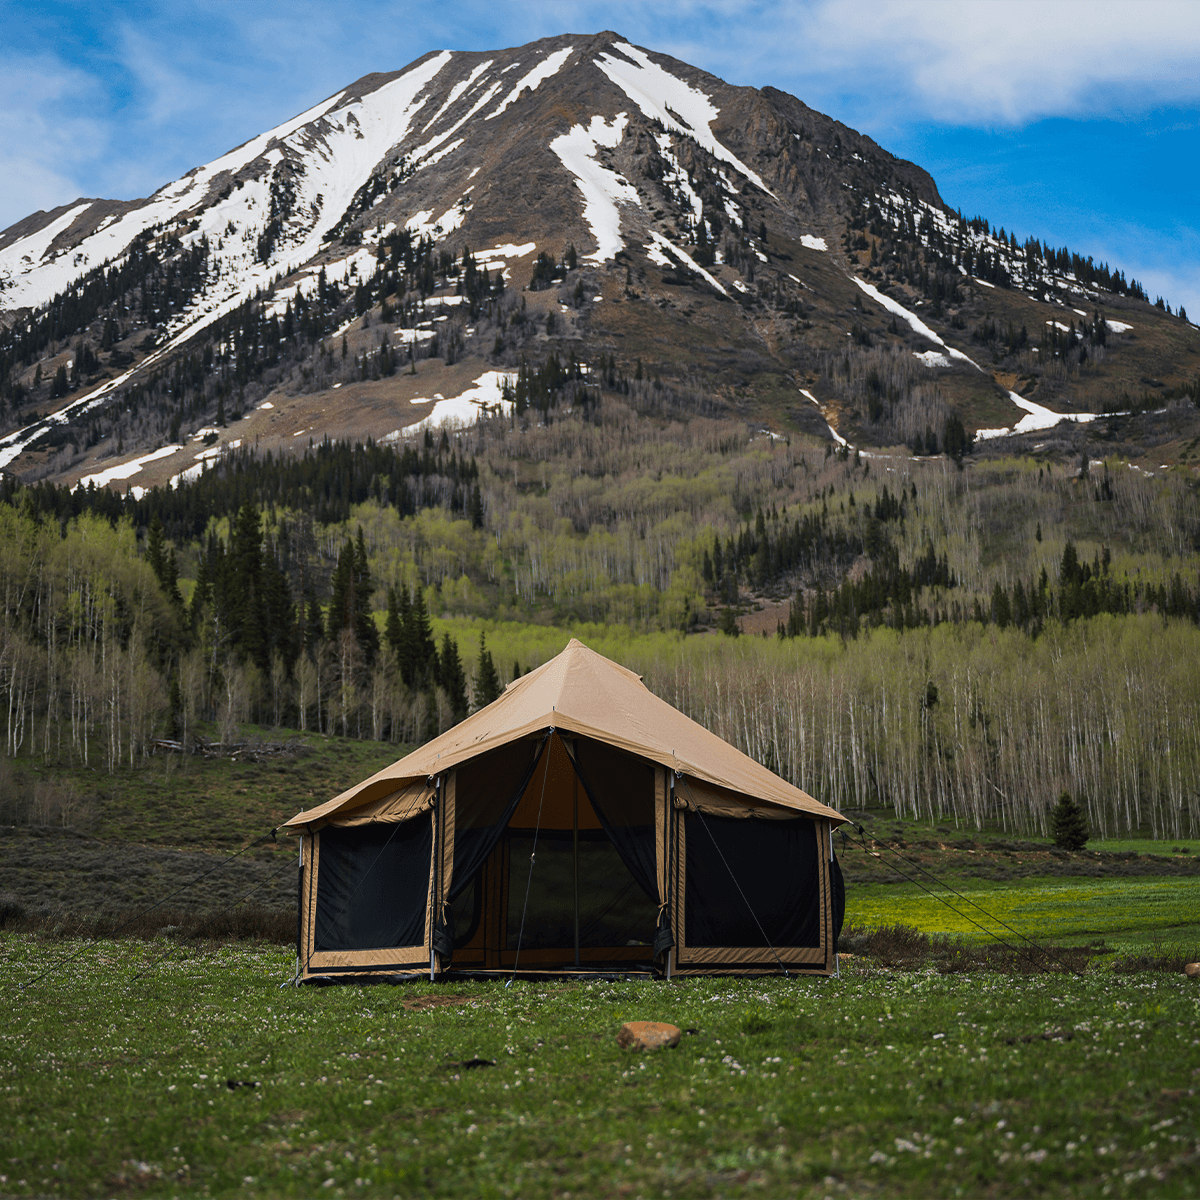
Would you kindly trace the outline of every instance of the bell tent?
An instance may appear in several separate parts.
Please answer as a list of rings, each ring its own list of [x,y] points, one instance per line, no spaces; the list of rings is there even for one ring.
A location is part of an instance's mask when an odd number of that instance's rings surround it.
[[[832,830],[845,819],[651,694],[637,675],[572,640],[560,655],[510,684],[501,697],[426,745],[327,802],[293,817],[284,828],[301,836],[297,979],[346,974],[429,972],[432,977],[492,972],[653,971],[664,974],[777,971],[827,973],[833,970],[844,902],[841,873],[833,853]]]

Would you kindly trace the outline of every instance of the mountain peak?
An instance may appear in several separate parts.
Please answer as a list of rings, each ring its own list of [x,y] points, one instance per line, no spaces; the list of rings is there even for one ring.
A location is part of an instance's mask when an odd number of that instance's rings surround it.
[[[1014,428],[1034,407],[1051,414],[1096,412],[1146,376],[1168,391],[1184,386],[1195,330],[1154,309],[1121,273],[1011,238],[947,209],[928,173],[778,89],[737,87],[608,31],[562,35],[495,52],[432,51],[397,72],[371,74],[139,201],[83,200],[29,217],[0,234],[0,318],[8,328],[4,371],[10,432],[0,440],[0,464],[80,473],[105,448],[209,426],[223,397],[241,411],[338,387],[325,339],[336,337],[369,374],[383,353],[426,354],[446,371],[473,360],[475,375],[547,358],[650,364],[667,381],[703,380],[708,402],[797,432],[933,443],[952,415],[969,428]],[[184,361],[202,363],[153,422],[129,416]],[[308,349],[301,353],[295,328],[268,347],[262,330],[303,308]],[[398,380],[393,408],[416,397]],[[319,343],[321,370],[304,362]]]

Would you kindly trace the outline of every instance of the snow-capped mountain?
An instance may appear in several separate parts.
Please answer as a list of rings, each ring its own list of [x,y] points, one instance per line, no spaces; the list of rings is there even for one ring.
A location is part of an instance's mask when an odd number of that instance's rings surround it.
[[[951,411],[1003,417],[1099,408],[1088,386],[1071,386],[1070,369],[1044,379],[1036,357],[1093,346],[1090,362],[1111,358],[1123,333],[1176,320],[1114,271],[1006,235],[946,209],[929,175],[783,92],[736,87],[609,33],[554,38],[495,53],[434,52],[396,73],[371,75],[140,201],[85,200],[28,218],[0,234],[0,374],[9,434],[0,440],[0,466],[33,463],[60,475],[105,452],[177,443],[211,424],[219,402],[277,407],[276,392],[329,395],[336,385],[328,339],[344,338],[365,380],[395,348],[433,350],[444,369],[474,359],[479,371],[569,350],[582,362],[635,361],[669,380],[705,378],[718,402],[827,436],[826,421],[866,436],[905,438]],[[281,345],[311,304],[311,344],[321,344],[320,371],[263,344],[262,321],[275,320]],[[885,389],[866,383],[869,353],[893,361]],[[1168,389],[1175,366],[1157,361],[1153,381]],[[424,399],[385,371],[403,402]],[[1129,378],[1150,371],[1130,351]],[[1175,321],[1181,336],[1195,344],[1195,327]],[[250,306],[259,332],[244,333]]]

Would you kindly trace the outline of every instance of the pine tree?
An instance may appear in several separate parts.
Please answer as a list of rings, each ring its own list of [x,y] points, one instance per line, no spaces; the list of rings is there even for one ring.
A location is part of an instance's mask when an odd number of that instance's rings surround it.
[[[156,513],[150,523],[147,534],[145,558],[156,578],[162,585],[165,563],[164,536],[164,528],[160,517]]]
[[[463,720],[469,712],[469,703],[466,692],[466,680],[456,644],[448,632],[444,634],[439,661],[440,684],[445,692],[453,715],[456,722]]]
[[[477,706],[481,708],[491,703],[501,695],[503,689],[492,656],[485,643],[485,636],[481,631],[476,678],[475,698]]]
[[[405,631],[403,652],[400,657],[402,674],[408,686],[423,689],[438,681],[438,657],[422,589],[419,584],[414,589],[411,604],[405,605],[405,601],[401,599],[401,616]],[[406,667],[409,674],[404,674]]]
[[[399,662],[400,651],[403,640],[403,624],[401,616],[397,589],[391,584],[388,589],[384,637],[387,644],[393,650]]]
[[[355,544],[354,565],[356,583],[354,617],[355,633],[368,664],[374,663],[379,647],[379,633],[372,614],[371,598],[374,591],[362,527],[358,526]]]
[[[373,588],[362,530],[360,526],[356,539],[346,541],[340,553],[332,581],[332,592],[328,616],[327,635],[330,641],[335,641],[344,629],[353,631],[366,663],[370,664],[374,661],[379,645],[379,636],[371,611],[371,597]]]
[[[230,613],[234,643],[242,654],[262,668],[267,667],[267,623],[264,605],[262,570],[263,555],[261,517],[256,507],[247,500],[239,511],[231,534],[229,552],[226,558],[227,570],[214,578],[214,583],[221,582],[223,595],[217,599],[218,608]]]
[[[1073,801],[1068,793],[1064,791],[1051,815],[1051,832],[1056,846],[1069,851],[1077,851],[1083,848],[1091,835],[1087,818],[1081,807]]]

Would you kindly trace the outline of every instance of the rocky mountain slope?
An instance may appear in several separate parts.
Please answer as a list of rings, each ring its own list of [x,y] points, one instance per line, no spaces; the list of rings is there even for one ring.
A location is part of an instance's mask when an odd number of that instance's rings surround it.
[[[1119,271],[950,211],[927,173],[781,91],[737,87],[608,33],[554,38],[495,53],[431,53],[398,73],[374,74],[140,201],[85,200],[27,218],[0,234],[0,466],[23,477],[145,486],[192,474],[230,443],[289,449],[305,438],[401,435],[425,419],[468,418],[482,406],[522,405],[520,365],[656,382],[669,411],[728,412],[784,433],[960,454],[976,438],[1047,430],[1066,414],[1094,438],[1153,443],[1155,457],[1183,454],[1200,388],[1200,331]]]

